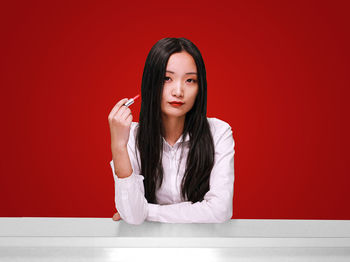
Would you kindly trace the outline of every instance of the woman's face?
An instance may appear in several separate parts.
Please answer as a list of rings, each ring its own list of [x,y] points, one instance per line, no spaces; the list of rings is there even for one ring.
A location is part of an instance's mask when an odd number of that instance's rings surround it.
[[[162,115],[166,117],[184,117],[186,114],[192,107],[195,101],[198,91],[198,81],[197,70],[195,62],[193,58],[189,53],[184,51],[172,54],[169,58],[166,69],[166,73],[165,77],[164,82],[161,105]]]

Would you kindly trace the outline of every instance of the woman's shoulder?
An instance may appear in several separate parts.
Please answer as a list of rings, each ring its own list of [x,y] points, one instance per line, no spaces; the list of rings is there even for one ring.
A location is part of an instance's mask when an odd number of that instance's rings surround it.
[[[226,122],[220,119],[212,117],[207,117],[207,119],[211,129],[214,131],[226,130],[227,129],[232,127]]]
[[[214,142],[221,137],[226,133],[229,134],[229,133],[232,134],[232,129],[230,125],[226,122],[220,119],[212,117],[207,117],[208,122],[210,126],[211,131],[213,136]]]

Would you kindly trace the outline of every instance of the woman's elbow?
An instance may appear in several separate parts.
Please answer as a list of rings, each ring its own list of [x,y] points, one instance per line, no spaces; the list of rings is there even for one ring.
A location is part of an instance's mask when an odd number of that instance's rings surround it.
[[[128,219],[130,220],[126,220],[126,223],[135,225],[139,225],[144,224],[142,223],[146,220],[144,219],[132,220]]]
[[[220,212],[215,215],[216,219],[215,223],[223,223],[231,220],[233,213],[232,207],[230,208],[229,208],[224,211]]]
[[[133,216],[126,217],[122,220],[125,220],[126,223],[135,225],[139,225],[143,223],[146,219],[148,214],[148,209],[145,207],[143,207],[143,211],[141,212],[136,212],[131,215]]]
[[[121,213],[121,217],[126,223],[135,225],[139,225],[141,224],[146,220],[145,217],[140,216],[128,217],[123,217]]]

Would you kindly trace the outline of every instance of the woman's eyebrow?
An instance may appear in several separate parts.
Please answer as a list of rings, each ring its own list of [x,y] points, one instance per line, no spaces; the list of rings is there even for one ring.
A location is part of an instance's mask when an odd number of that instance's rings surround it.
[[[185,73],[186,75],[191,74],[196,74],[197,76],[197,73],[195,72],[189,72]],[[175,74],[173,71],[166,70],[166,72],[170,73]]]

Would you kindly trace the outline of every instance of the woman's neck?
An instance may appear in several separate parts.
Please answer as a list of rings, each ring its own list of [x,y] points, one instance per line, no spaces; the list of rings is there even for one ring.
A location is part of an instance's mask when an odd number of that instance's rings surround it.
[[[162,118],[164,129],[164,138],[168,143],[169,145],[173,146],[180,137],[182,135],[184,127],[185,120],[185,116],[181,117],[169,117],[163,116]]]

